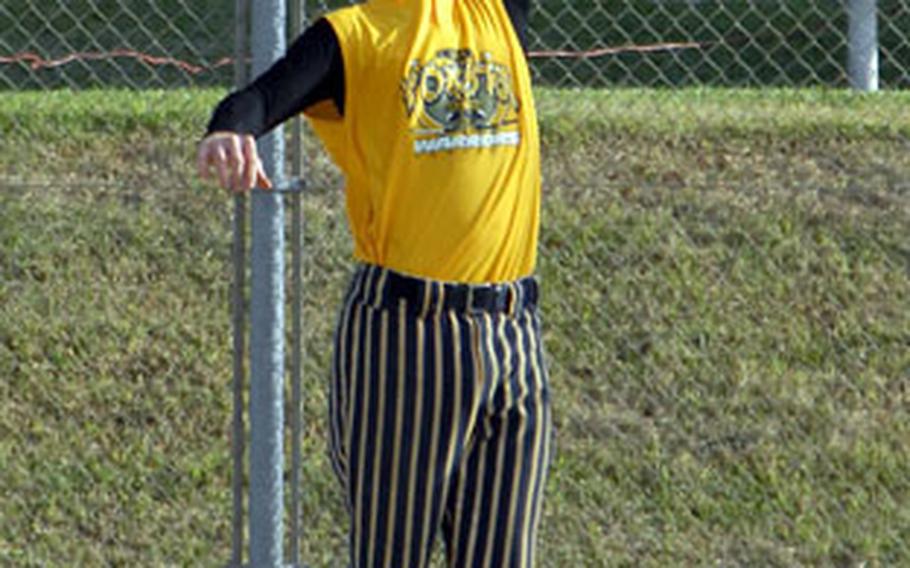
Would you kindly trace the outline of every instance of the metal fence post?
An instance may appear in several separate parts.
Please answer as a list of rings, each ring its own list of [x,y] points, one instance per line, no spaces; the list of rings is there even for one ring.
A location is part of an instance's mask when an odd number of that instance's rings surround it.
[[[231,568],[239,568],[243,565],[244,532],[243,485],[245,469],[246,431],[244,422],[245,402],[244,396],[245,384],[246,310],[246,237],[248,216],[247,197],[238,193],[234,199],[233,234],[232,250],[234,277],[232,292],[233,372],[232,445],[232,535]],[[247,43],[249,7],[249,0],[235,0],[235,33],[234,62],[235,86],[239,89],[247,83]]]
[[[249,509],[250,563],[253,568],[277,568],[283,565],[283,422],[284,344],[284,225],[283,196],[280,192],[254,191],[252,199],[252,241],[250,367],[251,376],[250,403],[250,482]],[[252,71],[254,76],[261,74],[285,52],[285,31],[286,19],[285,0],[254,0],[252,6]],[[259,140],[259,151],[266,171],[277,188],[284,185],[283,167],[284,151],[283,129],[277,128]]]
[[[879,52],[877,14],[877,0],[849,0],[848,5],[849,24],[848,41],[849,58],[848,63],[848,70],[850,85],[855,89],[870,92],[879,90]]]
[[[298,191],[290,196],[292,284],[291,295],[292,308],[291,383],[291,461],[290,558],[292,567],[297,567],[301,561],[301,547],[302,527],[301,523],[302,507],[301,483],[302,449],[302,302],[303,287],[302,268],[303,227],[302,194]],[[291,177],[298,182],[302,182],[303,169],[302,120],[298,115],[292,122],[291,143]],[[290,34],[295,39],[301,32],[305,15],[305,0],[289,0],[290,20]],[[306,185],[301,183],[300,188]]]

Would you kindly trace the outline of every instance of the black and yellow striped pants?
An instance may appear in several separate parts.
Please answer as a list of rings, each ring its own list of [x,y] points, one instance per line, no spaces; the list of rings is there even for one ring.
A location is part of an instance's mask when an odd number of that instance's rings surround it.
[[[537,317],[537,282],[530,278],[498,286],[457,285],[414,278],[374,266],[359,266],[349,288],[337,328],[330,397],[331,450],[333,465],[344,487],[350,519],[350,558],[353,567],[418,567],[427,565],[433,542],[441,530],[450,567],[526,567],[534,565],[536,535],[549,460],[551,426],[549,392]]]

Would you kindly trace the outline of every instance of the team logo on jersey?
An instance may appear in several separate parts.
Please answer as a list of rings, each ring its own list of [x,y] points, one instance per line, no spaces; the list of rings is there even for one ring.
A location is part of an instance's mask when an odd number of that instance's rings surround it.
[[[469,148],[518,145],[520,137],[517,127],[520,105],[513,92],[511,72],[507,66],[493,61],[490,52],[483,52],[478,56],[468,49],[446,49],[438,51],[428,62],[412,61],[401,84],[402,98],[408,117],[417,119],[414,131],[419,137],[415,142],[415,152],[419,154]]]

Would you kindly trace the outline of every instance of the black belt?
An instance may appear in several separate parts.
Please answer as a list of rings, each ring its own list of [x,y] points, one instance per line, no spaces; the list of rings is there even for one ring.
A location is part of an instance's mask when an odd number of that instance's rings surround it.
[[[359,286],[355,280],[354,289],[360,288],[361,301],[378,306],[395,307],[403,299],[412,309],[432,313],[440,310],[498,312],[514,312],[520,309],[537,306],[539,296],[539,286],[536,279],[531,276],[510,282],[491,284],[468,284],[437,281],[410,276],[388,269],[370,265],[363,265],[358,272]]]

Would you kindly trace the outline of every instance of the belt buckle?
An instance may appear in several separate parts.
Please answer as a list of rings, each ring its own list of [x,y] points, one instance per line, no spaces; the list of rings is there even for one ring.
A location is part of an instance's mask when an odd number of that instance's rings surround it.
[[[492,308],[494,312],[503,312],[508,310],[508,307],[510,291],[508,285],[500,284],[495,284],[493,288],[494,299]]]

